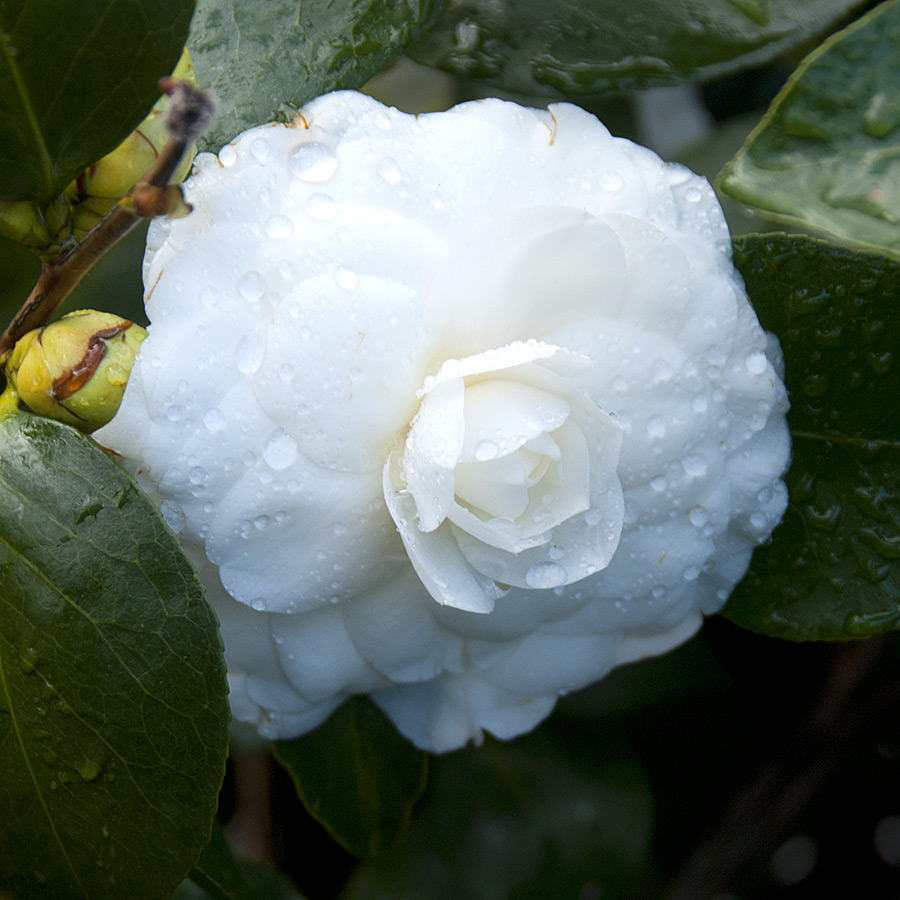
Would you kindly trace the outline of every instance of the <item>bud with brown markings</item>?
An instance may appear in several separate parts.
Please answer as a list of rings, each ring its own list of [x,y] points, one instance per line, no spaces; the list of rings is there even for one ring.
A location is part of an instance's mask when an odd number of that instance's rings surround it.
[[[118,410],[138,348],[147,334],[144,328],[112,314],[90,310],[78,310],[43,328],[33,330],[19,340],[7,364],[7,378],[25,403],[38,414],[63,421],[87,434],[109,422]]]

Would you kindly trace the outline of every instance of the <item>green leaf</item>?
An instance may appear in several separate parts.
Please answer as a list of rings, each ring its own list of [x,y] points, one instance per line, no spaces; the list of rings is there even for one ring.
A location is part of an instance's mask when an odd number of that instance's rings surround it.
[[[55,422],[17,413],[0,421],[0,804],[0,885],[21,900],[166,899],[194,865],[209,837],[227,751],[229,717],[224,663],[217,623],[191,565],[150,501],[109,457],[81,433]]]
[[[293,741],[273,743],[273,754],[291,775],[299,797],[312,815],[322,823],[336,841],[357,856],[375,856],[393,844],[408,822],[412,808],[426,785],[429,757],[402,738],[383,714],[366,697],[356,697],[348,701],[320,727],[311,733]]]
[[[58,195],[70,181],[124,140],[144,118],[158,97],[157,80],[172,71],[183,49],[195,0],[6,0],[0,4],[0,148],[0,200],[33,200],[41,204]]]
[[[797,0],[789,3],[766,0],[641,0],[509,0],[503,4],[488,0],[450,0],[434,25],[407,51],[415,60],[462,76],[481,79],[491,87],[537,97],[623,92],[714,77],[744,66],[765,62],[819,33],[859,4],[854,0]]]
[[[648,864],[653,809],[648,786],[633,758],[607,757],[596,734],[586,760],[568,752],[572,742],[564,742],[562,751],[543,738],[543,730],[507,745],[490,740],[482,747],[434,758],[429,788],[401,845],[359,870],[345,894],[346,900],[483,900],[488,897],[515,900],[569,900],[582,896],[618,900],[625,897],[654,896],[634,889],[634,884]]]
[[[724,614],[738,624],[769,635],[796,640],[830,640],[863,637],[898,628],[900,619],[900,361],[896,358],[900,340],[900,263],[875,254],[856,252],[805,237],[777,235],[754,235],[735,240],[735,260],[763,326],[780,337],[786,361],[786,382],[792,403],[788,419],[793,439],[793,461],[787,480],[791,500],[782,525],[775,532],[770,546],[756,550],[749,573],[726,606]]]
[[[222,105],[220,115],[201,143],[208,149],[216,150],[247,128],[280,118],[289,120],[303,104],[334,89],[359,87],[393,60],[441,5],[441,0],[319,0],[199,0],[188,43],[199,82],[217,95]]]
[[[900,2],[886,3],[830,39],[804,60],[738,154],[719,175],[718,188],[742,202],[806,226],[900,253],[900,36]]]

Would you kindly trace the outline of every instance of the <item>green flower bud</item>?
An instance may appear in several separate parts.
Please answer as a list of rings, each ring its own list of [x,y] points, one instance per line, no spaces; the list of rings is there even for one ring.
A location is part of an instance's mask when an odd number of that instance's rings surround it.
[[[52,200],[42,209],[30,201],[0,201],[0,235],[23,243],[45,260],[53,259],[65,248],[80,240],[98,223],[150,168],[169,137],[163,116],[169,98],[161,97],[141,124],[124,142],[72,181],[62,194]],[[196,83],[189,51],[185,50],[171,77],[181,81]],[[180,184],[190,171],[196,151],[194,144],[184,155],[171,180],[171,184]]]
[[[147,334],[144,328],[113,314],[80,309],[43,328],[32,330],[18,341],[7,364],[7,378],[22,400],[38,414],[65,422],[88,434],[109,422],[118,410],[138,348]]]
[[[169,136],[163,119],[168,97],[161,97],[141,124],[122,144],[79,176],[67,189],[66,194],[72,204],[73,214],[72,226],[75,239],[80,240],[127,193],[152,165]],[[171,76],[176,79],[196,83],[192,61],[186,49]],[[171,180],[174,185],[180,183],[190,171],[196,151],[195,144],[183,157]]]

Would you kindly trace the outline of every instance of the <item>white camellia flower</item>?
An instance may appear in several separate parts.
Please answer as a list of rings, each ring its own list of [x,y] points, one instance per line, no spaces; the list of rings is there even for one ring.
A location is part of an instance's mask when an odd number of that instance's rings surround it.
[[[151,227],[144,273],[150,328],[117,418],[97,437],[127,459],[195,558],[221,620],[235,715],[271,738],[290,738],[313,728],[350,695],[367,692],[412,742],[434,751],[452,750],[488,731],[504,739],[523,733],[549,714],[558,695],[595,681],[617,665],[671,649],[696,632],[703,615],[718,610],[782,515],[789,448],[785,390],[773,366],[779,350],[760,328],[731,262],[729,235],[712,191],[702,178],[606,131],[592,115],[565,103],[540,112],[492,99],[442,113],[410,117],[356,93],[336,93],[312,102],[293,123],[255,127],[214,155],[201,156],[186,190],[195,212]]]

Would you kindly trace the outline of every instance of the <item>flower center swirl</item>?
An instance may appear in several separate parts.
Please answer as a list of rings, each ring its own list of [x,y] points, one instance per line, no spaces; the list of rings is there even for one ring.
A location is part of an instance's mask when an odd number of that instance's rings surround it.
[[[574,378],[591,365],[589,359],[556,346],[536,341],[519,342],[462,359],[446,361],[418,392],[421,402],[402,449],[392,454],[384,468],[384,497],[415,569],[433,597],[442,604],[476,612],[491,612],[495,600],[514,586],[550,590],[576,581],[607,567],[618,544],[623,524],[624,500],[616,472],[623,436],[619,424],[578,391]]]

